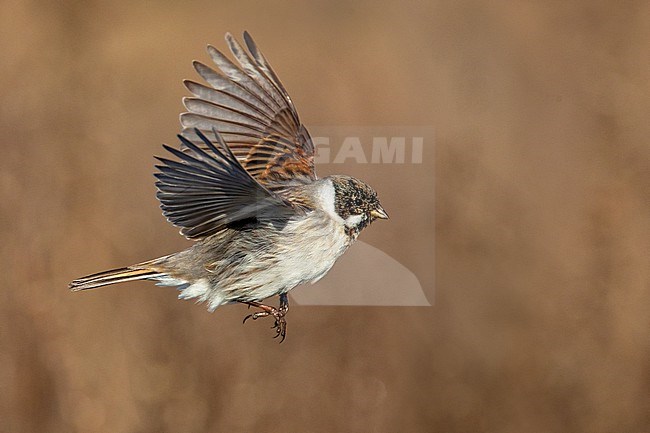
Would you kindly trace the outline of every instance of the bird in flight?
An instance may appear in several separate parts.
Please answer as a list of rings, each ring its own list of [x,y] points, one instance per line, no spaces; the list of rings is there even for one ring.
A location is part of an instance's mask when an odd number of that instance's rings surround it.
[[[188,249],[152,260],[79,278],[69,284],[71,290],[78,291],[134,280],[151,280],[162,286],[177,286],[180,298],[205,302],[211,312],[223,304],[242,303],[257,309],[243,320],[274,317],[275,336],[283,341],[286,335],[287,293],[299,284],[319,281],[357,238],[360,232],[374,220],[388,218],[374,190],[362,181],[346,175],[334,175],[318,179],[314,169],[314,146],[307,130],[301,123],[292,100],[277,76],[248,33],[244,32],[245,49],[228,33],[225,38],[235,62],[211,45],[207,50],[217,69],[196,61],[193,66],[205,82],[183,81],[192,96],[182,99],[187,110],[180,117],[182,128],[179,148],[162,145],[171,155],[157,158],[157,194],[163,214],[187,238],[196,242]],[[264,305],[263,300],[279,295],[279,307]]]

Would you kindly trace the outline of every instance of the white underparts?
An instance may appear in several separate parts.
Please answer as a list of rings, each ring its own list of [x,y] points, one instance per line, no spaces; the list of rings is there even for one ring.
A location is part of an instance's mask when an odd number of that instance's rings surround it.
[[[209,281],[203,277],[191,284],[187,281],[176,279],[167,275],[164,275],[156,278],[158,286],[177,286],[180,291],[178,297],[185,300],[192,299],[196,299],[197,302],[208,302],[208,308],[211,312],[224,302],[224,297],[218,292],[212,290]]]
[[[196,299],[198,303],[208,301],[208,310],[211,312],[224,303],[225,298],[221,292],[212,289],[208,280],[206,279],[199,279],[194,283],[186,287],[182,288],[180,294],[178,295],[179,299]]]

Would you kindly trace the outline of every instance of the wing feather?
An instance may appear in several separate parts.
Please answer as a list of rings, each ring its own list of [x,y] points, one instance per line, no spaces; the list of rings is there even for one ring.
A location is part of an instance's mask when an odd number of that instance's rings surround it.
[[[156,158],[162,163],[156,166],[159,172],[155,174],[157,180],[158,196],[164,216],[173,224],[181,228],[181,233],[191,239],[203,238],[215,233],[231,223],[249,218],[277,218],[294,214],[301,210],[290,202],[267,189],[248,173],[217,131],[212,131],[219,148],[200,131],[196,129],[195,134],[201,141],[201,147],[181,135],[178,136],[185,148],[184,152],[164,144],[165,149],[179,160],[174,160],[161,157]]]
[[[226,41],[236,63],[232,61],[215,47],[208,45],[208,53],[218,71],[196,60],[193,65],[207,85],[188,80],[183,83],[195,97],[184,98],[184,104],[188,111],[181,114],[182,135],[196,145],[209,151],[195,131],[200,130],[203,135],[215,140],[213,129],[222,135],[234,155],[248,173],[270,190],[280,190],[289,182],[297,181],[308,182],[316,179],[314,168],[314,147],[308,132],[301,123],[291,98],[266,59],[257,47],[249,34],[244,32],[245,49],[231,34],[226,34]],[[180,150],[188,150],[183,143]]]

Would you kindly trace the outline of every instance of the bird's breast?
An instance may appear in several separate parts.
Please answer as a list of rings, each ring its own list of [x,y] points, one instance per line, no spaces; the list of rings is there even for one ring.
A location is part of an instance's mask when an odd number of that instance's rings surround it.
[[[321,212],[317,211],[300,220],[288,224],[283,231],[279,247],[280,264],[284,277],[291,281],[289,289],[296,285],[308,282],[316,282],[328,272],[337,260],[346,250],[352,241],[350,237],[345,233],[344,227]]]

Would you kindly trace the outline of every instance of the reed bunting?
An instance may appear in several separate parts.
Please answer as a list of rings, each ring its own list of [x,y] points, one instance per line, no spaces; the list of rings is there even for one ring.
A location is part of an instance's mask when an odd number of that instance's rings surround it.
[[[196,242],[187,250],[126,267],[98,273],[74,280],[69,286],[74,292],[122,282],[145,279],[164,286],[178,286],[180,298],[206,302],[210,311],[229,303],[242,303],[259,309],[243,319],[273,316],[276,337],[283,341],[286,334],[287,292],[302,283],[319,281],[356,239],[361,231],[376,219],[388,219],[374,189],[351,176],[335,175],[319,179],[314,172],[314,146],[309,134],[300,121],[292,100],[275,73],[246,31],[244,37],[247,52],[229,33],[225,37],[236,64],[211,45],[208,52],[218,71],[196,60],[193,66],[208,85],[187,80],[183,83],[193,95],[183,99],[187,111],[180,116],[182,130],[179,149],[163,145],[173,158],[158,157],[157,194],[163,214],[186,237]],[[261,301],[279,294],[279,307],[265,305]]]

